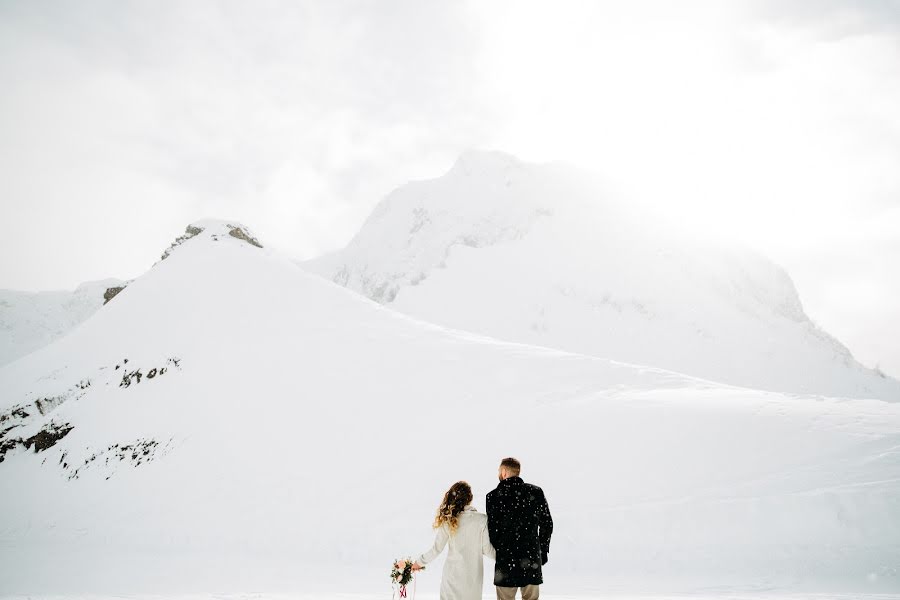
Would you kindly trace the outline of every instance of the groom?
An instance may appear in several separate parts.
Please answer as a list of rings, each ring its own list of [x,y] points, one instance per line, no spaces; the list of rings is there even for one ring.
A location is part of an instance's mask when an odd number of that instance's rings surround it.
[[[519,476],[521,468],[520,462],[514,458],[504,458],[499,469],[499,486],[487,495],[488,530],[491,543],[496,550],[496,557],[494,581],[498,600],[513,600],[519,587],[523,600],[537,600],[539,596],[539,585],[543,583],[541,566],[547,563],[553,525],[547,501],[541,488],[524,482]]]

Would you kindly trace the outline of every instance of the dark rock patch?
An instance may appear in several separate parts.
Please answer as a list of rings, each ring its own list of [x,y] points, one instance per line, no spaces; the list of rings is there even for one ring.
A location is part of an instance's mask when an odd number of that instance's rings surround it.
[[[34,404],[40,415],[44,415],[66,400],[65,396],[56,396],[54,397],[47,397],[35,400]]]
[[[123,286],[119,286],[107,288],[103,295],[104,299],[104,305],[106,304],[127,287],[124,284]]]
[[[176,238],[169,248],[165,250],[161,257],[161,260],[165,260],[172,252],[175,248],[190,239],[200,234],[203,230],[202,228],[189,225],[186,229],[184,234]]]
[[[116,443],[91,455],[79,466],[73,470],[68,479],[78,479],[82,471],[95,463],[109,467],[118,463],[129,463],[134,467],[153,460],[156,453],[160,448],[159,442],[153,439],[146,439],[127,444]],[[109,479],[111,474],[104,478]]]
[[[12,407],[9,412],[0,415],[0,423],[3,423],[9,420],[16,419],[16,418],[24,420],[30,416],[28,412],[22,406]]]
[[[124,370],[119,385],[122,388],[127,388],[133,384],[140,384],[145,375],[140,367],[131,371]],[[162,376],[167,373],[169,365],[180,369],[180,359],[176,357],[169,357],[162,367],[152,367],[146,374],[147,380]],[[119,365],[115,366],[118,370]]]
[[[118,387],[126,388],[131,386],[132,382],[140,383],[142,376],[140,369],[136,369],[138,370],[124,372],[121,380]]]
[[[0,442],[0,463],[4,462],[6,453],[22,444],[26,449],[34,448],[35,453],[43,451],[54,446],[70,432],[74,427],[69,424],[57,425],[59,424],[49,423],[36,434],[28,438],[11,438]]]
[[[241,228],[236,226],[228,225],[229,229],[229,235],[236,238],[246,242],[250,244],[259,248],[263,247],[256,238],[250,236]]]
[[[51,422],[36,434],[23,442],[26,448],[30,449],[33,445],[35,453],[43,451],[54,446],[60,440],[66,436],[74,427],[69,424],[58,425]]]
[[[26,411],[24,405],[19,405],[13,407],[6,412],[0,415],[0,442],[2,444],[12,430],[25,424],[25,421],[30,417],[30,413]]]
[[[3,462],[6,453],[19,445],[23,445],[27,448],[34,447],[36,452],[42,451],[52,446],[72,429],[71,425],[56,425],[51,422],[43,427],[36,435],[24,439],[21,435],[13,437],[13,430],[29,425],[36,419],[49,414],[62,404],[73,399],[77,400],[85,395],[93,382],[86,377],[60,395],[43,397],[29,402],[14,406],[0,414],[0,462]]]
[[[0,464],[5,460],[5,454],[10,450],[14,448],[23,441],[19,438],[14,438],[12,439],[0,441]]]

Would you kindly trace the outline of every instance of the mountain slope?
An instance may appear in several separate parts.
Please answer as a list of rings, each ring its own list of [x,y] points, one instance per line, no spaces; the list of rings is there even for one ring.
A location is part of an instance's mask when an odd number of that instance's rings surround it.
[[[104,304],[104,295],[108,289],[123,285],[118,279],[109,279],[82,284],[74,291],[25,292],[9,290],[0,290],[0,366],[1,366],[42,347],[61,337],[88,318]]]
[[[509,340],[661,367],[722,382],[775,391],[900,400],[900,382],[861,366],[842,344],[815,325],[805,314],[791,279],[780,267],[757,255],[730,244],[694,239],[608,198],[576,171],[557,165],[530,165],[500,153],[465,153],[447,175],[436,179],[411,183],[386,196],[345,250],[302,264],[306,268],[396,310],[435,323]]]
[[[419,552],[430,544],[432,512],[447,486],[460,478],[471,481],[481,510],[501,457],[514,454],[524,462],[523,477],[545,488],[556,525],[546,576],[555,590],[612,585],[666,585],[667,590],[716,585],[896,591],[900,541],[900,405],[878,401],[796,397],[729,387],[657,369],[474,336],[410,319],[299,269],[293,263],[262,248],[243,226],[205,221],[193,235],[71,334],[0,370],[0,482],[0,593],[207,590],[386,590],[386,565],[395,557]],[[440,563],[419,577],[419,593],[436,591]]]

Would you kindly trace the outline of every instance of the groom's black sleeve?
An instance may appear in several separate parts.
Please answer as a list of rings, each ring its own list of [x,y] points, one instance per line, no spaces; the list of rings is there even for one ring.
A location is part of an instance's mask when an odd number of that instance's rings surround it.
[[[496,549],[499,547],[500,536],[499,525],[499,517],[496,504],[496,500],[492,492],[487,494],[486,501],[486,510],[487,514],[489,538],[492,546]]]
[[[541,504],[539,508],[539,535],[542,553],[542,564],[546,564],[548,561],[549,547],[553,529],[553,521],[545,495],[541,493]]]

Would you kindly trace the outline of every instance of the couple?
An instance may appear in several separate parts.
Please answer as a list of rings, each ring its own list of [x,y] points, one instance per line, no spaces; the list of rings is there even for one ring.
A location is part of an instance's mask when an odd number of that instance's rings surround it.
[[[519,476],[521,465],[515,458],[504,458],[499,469],[499,486],[487,494],[487,515],[479,513],[471,504],[473,497],[471,487],[464,481],[457,482],[446,492],[435,519],[436,538],[432,547],[418,558],[412,569],[417,570],[435,558],[449,545],[448,553],[442,576],[440,600],[478,600],[482,599],[483,565],[482,554],[495,560],[494,582],[498,600],[514,600],[517,588],[521,588],[523,600],[538,600],[539,585],[543,583],[541,566],[547,563],[553,525],[547,501],[541,488],[524,482]]]

